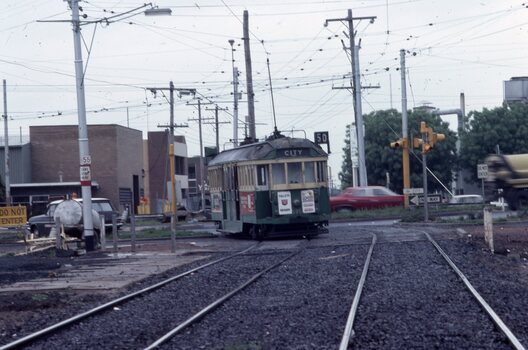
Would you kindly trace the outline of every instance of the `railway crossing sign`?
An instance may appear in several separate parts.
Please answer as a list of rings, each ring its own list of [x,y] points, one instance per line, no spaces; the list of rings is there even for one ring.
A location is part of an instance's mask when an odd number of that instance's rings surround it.
[[[428,203],[438,204],[441,203],[441,195],[437,194],[430,194],[432,195],[428,195],[427,200]],[[411,199],[409,201],[415,205],[423,205],[425,201],[424,198],[424,196],[416,196]]]

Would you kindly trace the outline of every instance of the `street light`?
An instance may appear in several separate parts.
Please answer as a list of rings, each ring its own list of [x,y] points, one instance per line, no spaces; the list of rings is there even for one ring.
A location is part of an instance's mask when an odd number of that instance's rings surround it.
[[[91,172],[91,158],[88,145],[88,136],[87,129],[84,84],[84,75],[81,46],[80,29],[81,22],[79,16],[79,0],[68,0],[72,11],[72,22],[74,42],[76,85],[77,98],[78,120],[79,144],[80,168],[80,180],[83,202],[83,220],[86,251],[91,251],[95,249],[95,243],[93,226],[92,211]],[[158,15],[170,15],[171,11],[170,9],[151,8],[144,11],[144,14],[149,16]]]

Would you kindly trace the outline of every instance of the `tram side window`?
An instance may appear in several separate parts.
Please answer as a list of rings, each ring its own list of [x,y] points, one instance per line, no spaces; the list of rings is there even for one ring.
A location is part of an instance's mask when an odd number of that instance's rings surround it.
[[[284,184],[286,183],[285,174],[285,168],[284,163],[275,163],[277,164],[272,164],[272,172],[273,184]]]
[[[258,165],[257,168],[257,176],[258,180],[257,182],[259,186],[267,186],[268,182],[268,165]]]
[[[316,182],[315,179],[315,173],[314,166],[314,162],[305,162],[304,165],[304,177],[305,183],[311,183]]]
[[[288,183],[293,184],[302,183],[302,163],[298,162],[294,163],[287,163],[288,171]]]
[[[317,162],[317,182],[326,182],[326,162],[322,161],[318,161],[320,162]]]

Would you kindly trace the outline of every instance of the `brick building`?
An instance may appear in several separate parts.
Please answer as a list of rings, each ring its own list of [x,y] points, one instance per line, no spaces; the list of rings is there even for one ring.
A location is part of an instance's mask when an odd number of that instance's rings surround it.
[[[89,150],[92,160],[92,181],[99,185],[94,191],[94,196],[109,198],[115,206],[121,210],[133,202],[135,208],[139,203],[139,199],[143,194],[143,177],[144,173],[142,132],[119,125],[113,124],[109,125],[88,125]],[[78,125],[64,125],[62,126],[30,126],[31,162],[31,182],[36,183],[79,182],[79,158]]]

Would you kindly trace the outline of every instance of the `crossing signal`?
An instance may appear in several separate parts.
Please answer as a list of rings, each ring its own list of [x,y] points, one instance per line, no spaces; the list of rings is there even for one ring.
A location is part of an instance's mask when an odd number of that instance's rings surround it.
[[[390,143],[390,147],[394,149],[402,147],[403,148],[407,146],[407,140],[403,138],[401,138],[395,141]]]

